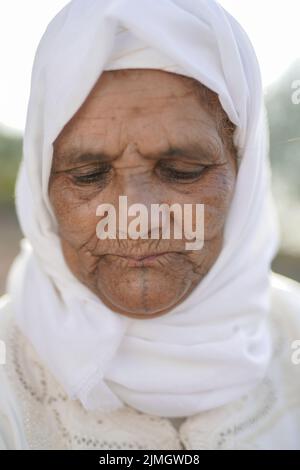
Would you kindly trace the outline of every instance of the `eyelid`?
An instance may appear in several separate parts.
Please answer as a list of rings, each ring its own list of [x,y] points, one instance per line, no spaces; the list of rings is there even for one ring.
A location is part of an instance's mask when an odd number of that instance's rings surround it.
[[[211,159],[207,159],[209,158],[204,155],[202,156],[200,155],[196,158],[187,154],[185,155],[175,156],[169,157],[165,157],[159,160],[158,163],[164,164],[177,165],[184,165],[192,167],[216,165],[218,163],[217,162]]]
[[[171,166],[165,165],[165,162],[161,162],[164,164],[157,165],[155,169],[160,173],[160,177],[169,181],[179,182],[184,183],[182,182],[190,183],[201,177],[202,173],[209,167],[206,165],[197,165],[197,168],[192,171],[187,171],[174,168]]]
[[[160,160],[158,161],[156,166],[158,166],[164,168],[172,169],[183,172],[188,171],[193,172],[197,171],[200,167],[204,167],[209,166],[214,164],[212,162],[210,165],[202,163],[199,161],[186,161],[182,159],[179,160],[175,158],[175,159],[171,158],[173,159],[166,159]],[[178,165],[183,165],[183,168],[178,168]]]
[[[90,185],[102,185],[107,182],[109,177],[109,173],[108,171],[104,171],[102,172],[98,171],[98,172],[91,173],[78,175],[73,175],[73,181],[74,181],[76,185],[80,186],[87,187]]]

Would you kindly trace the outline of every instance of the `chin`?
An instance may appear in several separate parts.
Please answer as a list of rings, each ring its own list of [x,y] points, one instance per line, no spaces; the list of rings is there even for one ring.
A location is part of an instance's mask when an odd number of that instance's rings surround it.
[[[98,297],[110,308],[116,312],[132,318],[150,318],[162,315],[170,311],[184,298],[191,287],[191,283],[183,277],[173,276],[168,270],[157,267],[128,267],[124,269],[117,268],[113,263],[109,266],[102,266],[98,271],[99,274],[96,285]]]

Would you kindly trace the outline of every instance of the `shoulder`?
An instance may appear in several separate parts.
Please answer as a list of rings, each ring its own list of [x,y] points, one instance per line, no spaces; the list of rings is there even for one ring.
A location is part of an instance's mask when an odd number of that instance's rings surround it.
[[[274,348],[274,353],[277,358],[277,363],[280,364],[283,372],[282,377],[286,390],[292,385],[300,396],[300,284],[296,281],[278,274],[272,273],[271,286],[271,295],[272,299],[271,308],[271,328],[273,335]]]
[[[8,340],[9,342],[9,327],[13,320],[13,316],[10,299],[8,295],[0,296],[0,450],[26,448],[25,440],[23,430],[23,425],[20,412],[18,408],[18,403],[14,391],[11,386],[7,371],[7,357],[9,353]]]
[[[300,283],[297,281],[286,276],[273,272],[271,274],[271,284],[273,293],[277,298],[281,297],[281,298],[286,300],[288,293],[288,298],[293,304],[299,308],[300,296]]]
[[[272,346],[272,353],[265,377],[253,390],[234,402],[191,418],[182,427],[182,432],[184,439],[193,439],[192,448],[224,449],[273,450],[285,449],[290,450],[300,449],[300,284],[282,275],[271,273],[271,307],[268,322]],[[295,341],[299,341],[298,362],[295,358]]]
[[[274,411],[269,415],[273,417],[269,423],[270,434],[274,448],[299,449],[300,437],[300,284],[296,281],[284,276],[272,272],[271,279],[271,294],[272,300],[271,317],[271,329],[273,341],[273,356],[268,374],[272,391]]]
[[[286,334],[288,336],[292,339],[298,336],[300,340],[300,283],[287,277],[276,273],[271,273],[271,292],[272,312],[272,316],[274,320]]]

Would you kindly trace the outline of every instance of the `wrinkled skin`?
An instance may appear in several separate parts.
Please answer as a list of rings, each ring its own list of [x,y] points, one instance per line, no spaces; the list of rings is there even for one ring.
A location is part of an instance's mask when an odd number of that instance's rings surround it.
[[[136,69],[104,72],[82,106],[64,128],[53,144],[54,151],[51,175],[49,183],[49,197],[57,219],[63,253],[70,270],[112,310],[132,318],[146,319],[165,314],[186,298],[207,273],[215,262],[222,247],[224,225],[234,190],[237,169],[235,152],[221,135],[219,117],[223,111],[219,103],[215,107],[217,112],[195,93],[195,81],[189,78],[158,70]],[[151,203],[186,204],[203,203],[205,208],[205,239],[203,249],[194,251],[185,249],[185,239],[155,239],[99,240],[96,234],[96,224],[100,221],[95,210],[100,203],[111,203],[118,209],[118,195],[127,195],[129,206],[134,203],[143,203],[149,208]],[[188,150],[167,155],[162,154],[170,147],[185,148],[193,146],[193,156]],[[152,259],[136,260],[150,254],[161,254]]]

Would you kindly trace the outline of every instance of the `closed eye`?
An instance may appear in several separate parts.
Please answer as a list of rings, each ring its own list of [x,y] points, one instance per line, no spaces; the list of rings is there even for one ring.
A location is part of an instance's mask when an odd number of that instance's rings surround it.
[[[99,169],[99,167],[96,169],[92,171],[79,172],[78,170],[73,171],[69,171],[72,176],[75,183],[81,185],[88,185],[100,183],[106,181],[108,175],[111,169],[111,165],[107,164],[103,164]]]
[[[201,176],[203,172],[207,167],[203,165],[198,165],[195,169],[191,170],[183,170],[170,165],[167,162],[163,161],[157,165],[156,170],[158,174],[162,179],[171,181],[180,182],[190,182],[196,180]]]

